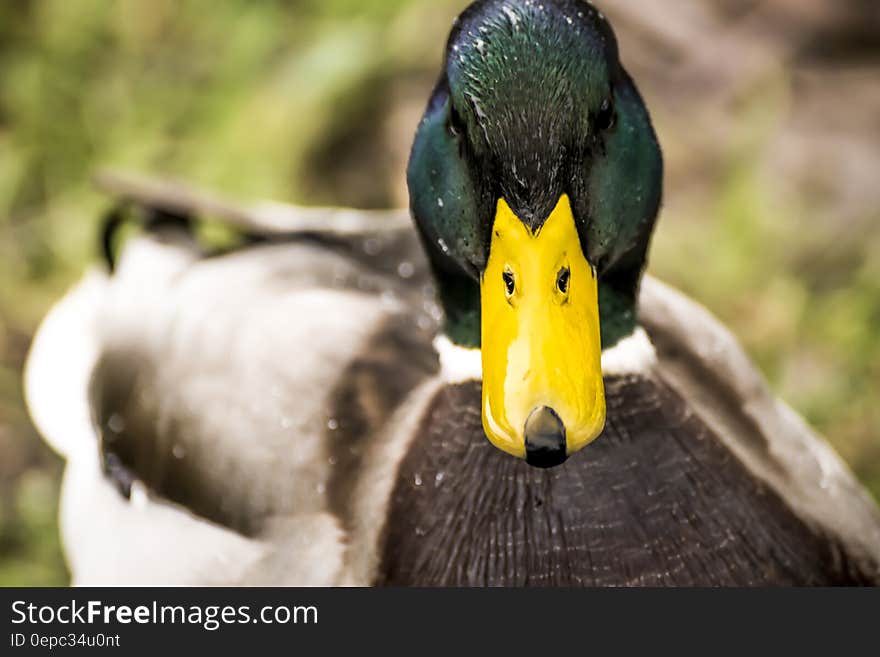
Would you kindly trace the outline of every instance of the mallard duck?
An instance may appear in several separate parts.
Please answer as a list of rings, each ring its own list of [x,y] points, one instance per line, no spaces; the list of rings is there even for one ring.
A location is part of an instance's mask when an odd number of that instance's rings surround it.
[[[443,71],[418,129],[408,171],[414,232],[405,214],[242,207],[176,187],[115,178],[104,184],[139,217],[143,232],[126,243],[112,274],[92,272],[50,313],[34,342],[25,382],[32,415],[47,440],[67,458],[60,523],[75,584],[512,585],[730,585],[871,584],[880,581],[880,512],[840,459],[796,414],[773,396],[732,335],[695,302],[642,273],[661,200],[663,158],[644,102],[619,60],[614,33],[602,14],[581,0],[479,0],[460,16],[449,39]],[[206,253],[194,237],[193,222],[206,213],[238,226],[250,239],[237,249]]]

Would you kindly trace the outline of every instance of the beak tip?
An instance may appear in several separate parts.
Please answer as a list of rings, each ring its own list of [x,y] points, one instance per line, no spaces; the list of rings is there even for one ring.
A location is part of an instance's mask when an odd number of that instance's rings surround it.
[[[526,423],[524,432],[526,451],[526,462],[533,467],[544,468],[552,468],[562,464],[568,459],[565,427],[555,410],[545,406],[533,410]]]

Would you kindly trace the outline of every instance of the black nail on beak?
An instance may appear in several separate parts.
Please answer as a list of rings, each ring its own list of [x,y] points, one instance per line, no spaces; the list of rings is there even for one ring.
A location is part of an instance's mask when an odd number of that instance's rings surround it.
[[[535,409],[528,418],[525,427],[526,460],[529,465],[540,468],[551,468],[563,464],[567,458],[565,428],[560,418],[554,410],[546,406]]]

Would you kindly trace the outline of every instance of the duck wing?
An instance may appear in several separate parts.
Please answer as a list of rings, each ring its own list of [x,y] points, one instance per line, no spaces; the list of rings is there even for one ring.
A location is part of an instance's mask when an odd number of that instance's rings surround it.
[[[414,230],[381,226],[371,232],[296,226],[250,247],[214,256],[203,255],[186,228],[166,225],[128,242],[114,276],[93,272],[52,312],[35,340],[27,373],[28,401],[41,432],[68,460],[62,503],[62,523],[66,547],[76,583],[273,583],[330,584],[345,581],[349,506],[368,447],[414,390],[438,368],[431,342],[437,326],[428,273]],[[69,412],[60,411],[62,400],[69,400]],[[338,227],[331,214],[325,217],[331,228]],[[173,207],[176,215],[194,207]]]
[[[800,416],[770,391],[764,379],[732,334],[704,308],[679,292],[651,277],[645,277],[640,298],[640,316],[656,349],[659,364],[655,371],[661,379],[682,396],[725,446],[742,462],[752,475],[775,491],[796,514],[811,527],[839,544],[845,558],[869,580],[880,581],[880,512],[874,500],[828,443],[814,432]]]
[[[274,202],[244,203],[170,179],[145,176],[133,173],[107,170],[98,173],[95,178],[95,187],[121,203],[158,211],[181,217],[209,217],[243,233],[270,238],[281,238],[310,233],[361,238],[372,233],[385,234],[396,231],[413,234],[412,222],[407,212],[393,211],[364,211],[331,207],[306,207]]]

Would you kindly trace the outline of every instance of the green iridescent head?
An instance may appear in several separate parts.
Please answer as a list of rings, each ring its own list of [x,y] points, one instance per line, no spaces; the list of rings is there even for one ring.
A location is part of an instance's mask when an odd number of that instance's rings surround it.
[[[503,197],[517,214],[533,228],[541,226],[563,194],[569,195],[586,257],[598,270],[600,287],[616,294],[608,310],[628,314],[627,301],[632,303],[660,202],[662,186],[662,158],[647,110],[634,84],[620,63],[616,39],[609,23],[591,4],[577,0],[482,0],[471,5],[455,22],[448,44],[443,70],[416,136],[408,172],[412,211],[439,275],[451,334],[472,343],[478,337],[478,282],[489,256],[489,238],[498,200]],[[613,326],[602,326],[611,339]]]
[[[484,425],[491,440],[505,451],[540,462],[539,452],[550,454],[549,463],[559,459],[559,450],[530,447],[525,425],[536,426],[558,443],[562,434],[565,454],[576,451],[600,433],[604,415],[599,359],[602,347],[610,347],[635,329],[637,291],[661,197],[663,160],[647,110],[633,82],[620,63],[616,39],[605,17],[582,0],[479,0],[458,17],[449,39],[444,66],[416,136],[408,172],[412,212],[432,262],[447,319],[446,333],[457,345],[483,348]],[[573,395],[590,396],[590,402],[571,401]],[[514,391],[510,377],[523,376]]]

